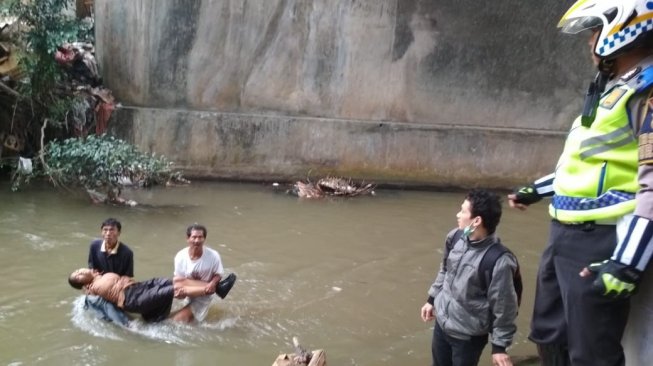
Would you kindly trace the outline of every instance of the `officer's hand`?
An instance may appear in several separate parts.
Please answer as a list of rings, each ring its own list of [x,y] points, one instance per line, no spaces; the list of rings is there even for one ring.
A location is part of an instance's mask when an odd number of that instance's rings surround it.
[[[622,264],[612,260],[606,260],[590,264],[580,272],[580,277],[587,277],[594,273],[597,277],[592,284],[594,290],[604,296],[615,299],[624,299],[629,297],[636,293],[636,289],[641,277],[641,272],[633,267]]]
[[[514,208],[517,208],[523,210],[528,206],[534,203],[539,202],[542,198],[537,192],[535,187],[533,185],[529,185],[520,188],[516,191],[508,195],[509,205]]]
[[[519,203],[516,202],[517,198],[516,194],[509,194],[507,197],[509,205],[511,208],[515,208],[523,211],[527,209],[528,207],[529,206]]]

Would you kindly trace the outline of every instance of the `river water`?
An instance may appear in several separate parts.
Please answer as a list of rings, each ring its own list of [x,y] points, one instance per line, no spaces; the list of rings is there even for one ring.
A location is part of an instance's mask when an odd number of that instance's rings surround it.
[[[271,365],[279,353],[292,352],[292,336],[297,336],[308,349],[325,349],[329,365],[429,365],[432,323],[423,323],[418,314],[442,257],[443,238],[456,224],[455,218],[465,194],[387,190],[377,190],[376,196],[317,201],[303,200],[277,192],[266,184],[194,183],[190,186],[126,192],[130,197],[144,204],[133,208],[92,205],[86,199],[35,185],[13,194],[7,185],[0,185],[0,275],[2,279],[0,302],[0,365]],[[82,293],[68,286],[66,279],[70,271],[86,265],[89,242],[100,234],[99,224],[107,217],[117,217],[123,224],[121,239],[135,251],[135,279],[172,275],[174,254],[185,245],[185,227],[197,221],[208,227],[207,245],[219,250],[227,272],[236,272],[239,280],[225,301],[216,298],[206,321],[198,325],[157,324],[149,325],[138,322],[131,331],[98,320],[82,307]],[[510,353],[519,356],[534,355],[534,345],[526,340],[531,312],[536,266],[547,236],[548,222],[544,203],[522,213],[506,208],[498,232],[504,242],[513,249],[521,263],[525,287],[515,343]],[[487,348],[480,365],[491,365]]]

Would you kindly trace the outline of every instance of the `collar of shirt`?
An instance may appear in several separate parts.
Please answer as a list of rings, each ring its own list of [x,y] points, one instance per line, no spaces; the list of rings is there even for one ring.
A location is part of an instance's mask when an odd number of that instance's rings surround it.
[[[494,243],[496,239],[495,233],[494,233],[485,237],[485,238],[473,241],[470,240],[469,243],[471,247],[479,248],[483,248],[488,246]]]
[[[112,255],[113,255],[117,254],[119,246],[120,246],[120,242],[117,242],[114,248],[107,254]],[[107,242],[103,241],[101,247],[101,252],[107,252],[106,247],[106,243]]]

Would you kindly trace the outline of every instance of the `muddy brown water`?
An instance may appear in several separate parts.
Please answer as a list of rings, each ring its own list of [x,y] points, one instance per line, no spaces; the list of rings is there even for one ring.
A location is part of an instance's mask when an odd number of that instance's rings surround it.
[[[0,365],[270,365],[279,353],[292,351],[292,337],[297,335],[307,348],[325,348],[329,365],[429,365],[432,323],[423,323],[418,315],[441,259],[444,235],[456,224],[455,216],[465,193],[378,190],[375,197],[313,201],[302,200],[276,192],[265,184],[195,183],[190,186],[128,192],[129,196],[146,205],[130,208],[90,205],[86,200],[37,186],[13,194],[7,185],[0,185],[0,274],[2,278],[0,301]],[[65,279],[73,269],[85,266],[89,242],[99,234],[99,225],[106,217],[116,217],[124,223],[121,238],[135,253],[135,278],[172,275],[174,254],[185,245],[185,226],[196,221],[208,227],[207,244],[220,252],[227,272],[236,272],[240,279],[226,300],[215,300],[206,322],[198,325],[156,324],[139,323],[130,331],[100,321],[83,309],[81,293],[69,287]],[[519,330],[510,353],[517,356],[534,355],[534,346],[526,339],[531,311],[537,262],[547,236],[548,220],[544,203],[523,213],[506,208],[498,233],[520,258],[525,287],[518,323]],[[487,349],[480,365],[491,365]]]

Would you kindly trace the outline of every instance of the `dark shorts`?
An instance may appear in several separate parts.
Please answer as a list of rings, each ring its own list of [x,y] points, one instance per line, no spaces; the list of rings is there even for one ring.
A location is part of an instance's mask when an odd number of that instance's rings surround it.
[[[156,322],[161,321],[167,318],[171,310],[172,303],[174,296],[174,290],[172,280],[165,278],[153,278],[146,281],[138,282],[128,287],[124,291],[125,295],[124,306],[124,310],[128,312],[137,313],[141,314],[144,320],[148,322]]]

